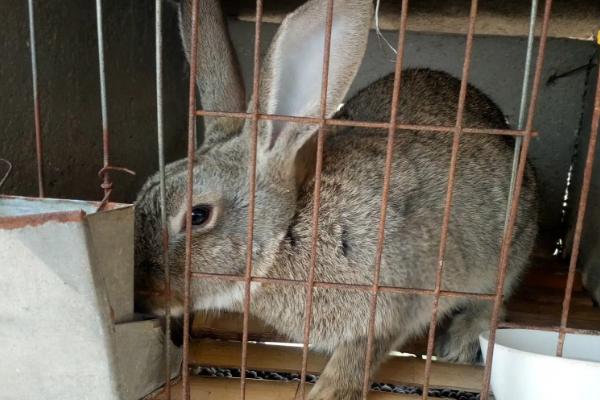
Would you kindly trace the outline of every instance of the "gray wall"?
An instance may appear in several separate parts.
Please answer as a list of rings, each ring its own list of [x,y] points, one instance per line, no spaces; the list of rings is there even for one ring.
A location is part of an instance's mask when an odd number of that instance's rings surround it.
[[[81,6],[80,2],[67,0],[37,3],[38,44],[46,177],[49,195],[54,196],[98,199],[101,195],[96,174],[101,165],[101,138],[95,16],[93,1]],[[156,169],[156,146],[153,21],[153,1],[105,0],[105,16],[106,50],[112,161],[115,165],[126,166],[139,172],[137,177],[115,175],[115,200],[130,201],[145,177]],[[548,46],[543,82],[535,126],[542,134],[534,140],[530,155],[539,174],[543,202],[542,225],[546,231],[564,229],[561,220],[562,198],[584,103],[585,73],[574,73],[551,84],[547,83],[548,77],[588,63],[594,51],[593,43],[563,39],[550,39]],[[27,25],[27,9],[24,1],[4,0],[1,5],[4,22],[0,26],[0,133],[0,157],[11,159],[16,169],[2,191],[6,193],[36,194],[33,136],[33,121]],[[496,37],[476,37],[470,81],[490,96],[504,111],[512,123],[516,123],[525,48],[524,38]],[[178,37],[174,11],[168,6],[165,11],[165,102],[167,159],[172,160],[184,155],[186,125],[187,71]],[[414,33],[408,35],[405,65],[441,69],[460,77],[466,40],[460,36]],[[393,54],[381,45],[373,33],[365,60],[351,93],[393,70]],[[253,23],[232,22],[230,30],[243,67],[244,77],[248,83],[252,76]],[[277,26],[264,24],[263,49],[267,46]],[[396,34],[386,33],[390,42],[396,43]]]
[[[582,277],[584,285],[592,295],[596,302],[600,303],[600,186],[600,146],[598,142],[594,150],[595,158],[586,212],[584,216],[584,222],[578,263],[582,270]],[[585,165],[587,158],[591,120],[593,109],[598,65],[594,68],[590,68],[587,74],[589,83],[588,90],[585,95],[586,101],[584,112],[581,121],[581,128],[582,132],[576,145],[576,154],[572,179],[572,187],[569,191],[568,208],[565,218],[566,224],[569,228],[566,247],[565,258],[570,257],[575,226],[580,198],[580,193]]]
[[[47,195],[98,200],[101,196],[97,174],[102,164],[102,150],[95,5],[94,1],[58,0],[52,1],[35,1],[36,11],[39,86],[44,147]],[[115,186],[114,199],[129,200],[147,175],[157,169],[154,67],[154,1],[104,0],[105,49],[112,164],[129,167],[138,173],[137,177],[120,174],[114,176]],[[0,5],[0,110],[0,155],[13,163],[15,169],[1,192],[28,195],[36,194],[32,87],[28,45],[27,2],[22,0],[1,0]],[[185,148],[186,112],[187,65],[181,55],[179,39],[176,33],[176,14],[168,7],[165,14],[165,105],[167,155],[171,160],[182,155]]]

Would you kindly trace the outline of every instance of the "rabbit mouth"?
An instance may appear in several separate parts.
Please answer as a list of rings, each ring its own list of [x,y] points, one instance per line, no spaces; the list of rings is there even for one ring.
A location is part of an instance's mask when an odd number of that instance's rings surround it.
[[[183,305],[179,298],[172,292],[170,294],[170,301],[167,305],[167,291],[163,290],[135,290],[134,312],[142,317],[153,318],[158,317],[164,333],[166,330],[166,323],[168,313],[170,322],[170,327],[169,338],[176,347],[181,347],[183,340]],[[192,318],[193,314],[189,316]]]
[[[135,298],[134,309],[136,313],[143,314],[147,314],[164,318],[167,314],[167,308],[169,311],[168,315],[172,318],[181,318],[183,314],[183,305],[181,300],[172,291],[168,295],[165,289],[161,290],[137,290],[135,293]]]

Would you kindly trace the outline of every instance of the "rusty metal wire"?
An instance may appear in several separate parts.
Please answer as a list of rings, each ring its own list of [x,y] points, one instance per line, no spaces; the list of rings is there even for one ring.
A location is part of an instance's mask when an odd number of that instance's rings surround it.
[[[41,121],[40,108],[40,102],[38,90],[37,53],[35,35],[35,17],[33,0],[28,0],[29,32],[32,79],[32,84],[34,107],[34,118],[35,140],[37,167],[38,197],[45,197],[44,184],[43,161],[43,150]]]
[[[353,284],[334,282],[330,282],[314,281],[314,287],[319,288],[367,292],[372,292],[372,285],[360,284]],[[429,296],[434,294],[434,290],[430,289],[413,288],[394,286],[385,286],[379,285],[379,291],[382,292],[405,294],[411,294]],[[245,280],[245,276],[213,273],[207,273],[192,271],[191,276],[197,279],[208,279],[232,282],[239,282]],[[251,282],[267,284],[298,286],[305,286],[307,282],[303,280],[287,279],[283,278],[257,277],[252,276]],[[468,298],[491,301],[495,299],[495,294],[486,294],[478,293],[441,290],[440,295],[444,297],[455,297]]]
[[[367,342],[365,352],[365,367],[363,376],[362,397],[366,400],[370,385],[370,372],[372,359],[373,345],[373,338],[375,334],[375,323],[378,294],[381,290],[380,283],[380,274],[382,257],[385,237],[385,226],[390,183],[392,171],[393,152],[395,135],[397,127],[397,112],[400,93],[405,41],[407,25],[408,9],[408,0],[402,0],[401,15],[395,66],[393,89],[387,140],[386,157],[384,171],[384,180],[382,192],[382,198],[380,210],[380,218],[378,232],[378,238],[375,257],[373,283],[370,289],[371,293]]]
[[[192,0],[192,7],[191,24],[192,28],[190,48],[190,69],[188,103],[188,127],[187,170],[186,211],[186,216],[184,280],[184,297],[183,312],[184,316],[183,327],[183,356],[182,379],[182,400],[189,400],[190,396],[189,367],[189,343],[190,321],[190,295],[191,273],[192,221],[193,193],[193,173],[195,146],[195,138],[196,119],[195,115],[196,105],[196,84],[195,80],[197,71],[198,18],[199,13],[198,6],[198,0]]]
[[[462,74],[456,118],[456,125],[452,145],[452,149],[443,219],[442,225],[434,294],[434,298],[432,307],[427,346],[427,354],[425,368],[425,381],[423,387],[423,398],[424,400],[428,397],[429,384],[434,344],[441,287],[445,254],[447,244],[449,224],[457,166],[458,154],[463,122],[463,118],[466,99],[468,79],[471,62],[474,32],[478,6],[478,0],[472,0],[471,5]]]
[[[317,263],[317,256],[319,225],[319,215],[321,196],[321,177],[323,165],[323,153],[325,138],[325,120],[327,105],[327,92],[329,76],[329,72],[331,41],[333,18],[333,0],[328,0],[327,7],[325,27],[323,59],[321,83],[320,106],[320,122],[317,139],[314,192],[313,193],[312,228],[310,267],[306,285],[305,316],[303,336],[303,349],[301,367],[301,377],[299,389],[301,398],[304,399],[308,357],[309,341],[311,325],[314,282]]]
[[[113,170],[111,171],[124,172],[135,177],[136,173],[128,168],[122,167],[118,167],[109,165],[105,165],[98,173],[99,178],[105,178],[101,186],[105,190],[105,194],[98,207],[96,212],[101,211],[105,208],[109,201],[113,188],[113,183],[110,181],[106,182],[106,176],[108,175],[108,171]]]
[[[501,248],[498,270],[499,270],[496,289],[496,296],[491,318],[489,340],[487,349],[486,362],[481,399],[486,400],[489,398],[489,389],[493,356],[493,352],[498,324],[500,310],[503,299],[504,285],[508,264],[509,250],[512,239],[514,227],[516,219],[521,189],[525,172],[527,154],[532,135],[526,134],[523,140],[518,169],[515,182],[515,188],[511,202],[508,223],[505,230]],[[531,133],[539,93],[548,33],[548,28],[551,12],[552,0],[546,0],[544,12],[536,65],[535,69],[531,95],[525,131]]]
[[[253,83],[252,98],[252,125],[250,146],[249,171],[249,197],[248,216],[246,262],[246,267],[244,279],[244,298],[243,311],[242,354],[240,380],[241,399],[244,400],[246,395],[246,376],[249,321],[251,294],[253,241],[256,185],[256,166],[258,126],[260,66],[260,50],[261,24],[263,8],[263,4],[262,0],[257,0],[255,30]]]
[[[590,135],[587,152],[582,187],[579,202],[573,242],[566,287],[563,301],[558,343],[556,352],[558,356],[562,356],[565,338],[573,288],[576,269],[583,229],[583,224],[587,207],[589,191],[591,186],[591,180],[596,150],[600,119],[600,69],[599,67],[596,89]]]
[[[332,118],[324,120],[324,125],[329,126],[362,127],[366,128],[385,129],[389,129],[391,125],[387,122],[377,122],[337,119]],[[320,118],[292,116],[287,115],[263,114],[257,114],[258,120],[282,121],[303,124],[319,125],[322,122]],[[456,126],[445,126],[406,124],[395,123],[396,130],[407,130],[429,132],[448,133],[452,133],[456,130]],[[487,134],[520,137],[526,134],[525,130],[498,129],[492,128],[474,128],[464,127],[461,132],[471,134]],[[224,117],[244,119],[249,119],[253,118],[253,114],[249,113],[197,110],[197,116]],[[532,137],[536,137],[538,133],[534,131],[531,132]]]

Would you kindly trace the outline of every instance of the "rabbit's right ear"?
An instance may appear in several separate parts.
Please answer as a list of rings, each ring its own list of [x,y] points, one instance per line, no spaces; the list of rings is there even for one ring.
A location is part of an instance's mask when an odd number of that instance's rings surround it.
[[[199,25],[198,29],[196,82],[199,89],[200,99],[203,109],[210,111],[243,112],[246,107],[245,93],[237,59],[231,44],[220,5],[218,0],[199,0],[198,21]],[[186,56],[189,63],[191,54],[192,20],[193,0],[179,0],[179,27]],[[222,141],[234,134],[240,132],[243,121],[238,119],[228,118],[228,123],[220,124],[219,129],[207,129],[207,135],[204,145]],[[215,118],[204,117],[205,125],[208,128]]]
[[[286,17],[273,40],[261,72],[259,107],[261,113],[307,117],[321,117],[321,96],[328,0],[310,0]],[[325,118],[331,117],[343,101],[361,64],[366,48],[372,15],[372,0],[334,0],[333,9],[326,105]],[[260,159],[267,160],[296,160],[300,150],[313,139],[319,127],[278,121],[263,121],[260,125],[259,139]],[[247,121],[245,126],[247,130],[251,121]],[[274,168],[287,169],[288,165]]]

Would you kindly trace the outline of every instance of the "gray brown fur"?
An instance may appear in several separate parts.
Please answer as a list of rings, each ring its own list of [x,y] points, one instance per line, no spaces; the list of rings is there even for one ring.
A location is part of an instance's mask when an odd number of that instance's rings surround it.
[[[372,284],[386,149],[386,131],[377,129],[341,128],[329,130],[325,143],[319,224],[317,281]],[[253,254],[253,276],[306,280],[310,263],[314,177],[311,173],[313,159],[302,155],[314,149],[315,127],[284,126],[270,127],[264,122],[260,124]],[[396,137],[380,284],[419,288],[434,288],[435,276],[452,138],[451,134],[399,131]],[[492,294],[496,285],[496,273],[509,187],[512,150],[509,140],[493,135],[462,135],[444,268],[443,289]],[[194,173],[194,202],[213,204],[218,211],[214,227],[194,229],[192,247],[192,267],[194,271],[243,275],[245,264],[248,205],[248,169],[250,125],[241,126],[226,119],[216,119],[209,127],[206,142],[198,153]],[[316,349],[333,355],[309,396],[311,400],[360,399],[370,300],[369,293],[315,288],[310,342]],[[452,126],[455,122],[460,81],[444,73],[426,70],[403,70],[398,119],[402,123]],[[432,297],[383,293],[378,296],[372,373],[392,350],[428,328]],[[477,335],[489,325],[490,305],[453,298],[443,298],[440,303],[439,319],[450,318],[438,339],[436,354],[453,361],[470,362],[477,356]],[[142,189],[137,202],[136,281],[139,289],[161,289],[164,276],[161,255],[158,179],[155,175]],[[251,313],[296,341],[302,341],[305,295],[304,287],[252,284]],[[537,205],[534,173],[527,167],[504,294],[510,295],[525,269],[537,232]],[[186,167],[184,160],[169,165],[167,172],[168,216],[176,230],[171,232],[169,254],[175,305],[181,305],[185,246],[180,221],[184,204]],[[384,77],[361,91],[337,113],[340,118],[379,121],[389,120],[393,76]],[[243,284],[195,279],[192,284],[193,310],[213,308],[242,312]],[[465,127],[507,128],[504,117],[492,101],[473,87],[468,88],[464,119]],[[336,12],[355,13],[357,24],[351,28],[359,39],[350,53],[363,53],[370,22],[371,1],[336,1]],[[326,117],[332,116],[331,107],[341,103],[361,61],[346,60],[347,70],[330,72],[334,93]],[[306,18],[323,18],[324,6],[312,0],[282,24],[280,31],[294,31],[294,22],[304,23]],[[260,95],[269,96],[274,92],[271,72],[276,66],[273,49],[265,61]],[[211,58],[206,55],[200,59],[206,79],[215,89],[231,87],[228,81],[213,81]],[[143,308],[161,314],[162,298],[156,296],[137,299]],[[206,24],[200,36],[209,41],[224,26]],[[309,108],[307,115],[318,114],[318,109]],[[203,102],[215,103],[221,100],[203,98]],[[272,140],[276,143],[272,150],[267,144]],[[184,25],[183,40],[189,38]],[[267,107],[261,99],[261,110]]]

